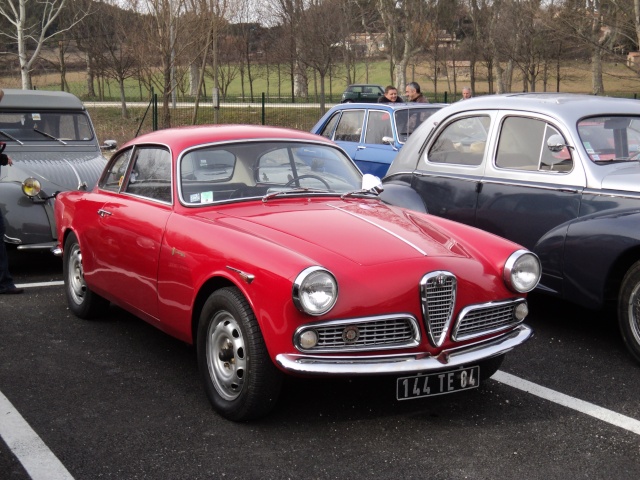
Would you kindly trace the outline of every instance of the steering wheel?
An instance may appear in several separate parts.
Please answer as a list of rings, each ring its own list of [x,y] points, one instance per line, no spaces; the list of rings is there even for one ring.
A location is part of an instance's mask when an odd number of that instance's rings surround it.
[[[319,181],[324,184],[327,188],[327,190],[331,191],[331,187],[326,180],[316,175],[310,174],[304,174],[290,180],[284,185],[284,187],[288,187],[298,180],[300,180],[306,178],[310,178],[315,179]]]

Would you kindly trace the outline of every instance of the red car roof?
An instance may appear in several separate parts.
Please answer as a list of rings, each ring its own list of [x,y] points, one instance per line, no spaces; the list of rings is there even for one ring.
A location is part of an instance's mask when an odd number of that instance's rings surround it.
[[[169,145],[172,149],[180,151],[191,146],[200,144],[227,141],[250,140],[263,139],[296,140],[322,142],[331,145],[335,144],[322,136],[303,131],[279,127],[252,125],[226,125],[212,125],[181,127],[160,130],[140,136],[126,143],[123,147],[134,144],[147,143],[153,143]]]

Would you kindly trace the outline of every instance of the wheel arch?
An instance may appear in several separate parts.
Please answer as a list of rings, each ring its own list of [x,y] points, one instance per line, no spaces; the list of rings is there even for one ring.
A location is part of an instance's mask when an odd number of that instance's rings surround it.
[[[633,247],[628,249],[620,254],[612,265],[607,275],[604,292],[604,302],[605,306],[616,306],[618,299],[618,294],[622,285],[622,281],[626,273],[633,264],[640,260],[640,245],[634,245]]]
[[[222,288],[229,287],[234,287],[238,288],[242,295],[249,300],[244,290],[240,288],[233,282],[227,278],[220,276],[213,276],[203,283],[198,292],[195,298],[192,311],[191,326],[192,343],[197,345],[197,333],[200,316],[205,303],[212,293]],[[249,301],[249,304],[253,307]]]

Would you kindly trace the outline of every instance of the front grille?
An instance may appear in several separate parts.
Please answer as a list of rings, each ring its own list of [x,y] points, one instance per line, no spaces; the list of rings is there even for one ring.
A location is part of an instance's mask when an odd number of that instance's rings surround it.
[[[420,338],[419,329],[415,318],[408,316],[384,316],[380,317],[370,317],[359,319],[341,320],[304,326],[297,330],[294,339],[295,345],[300,351],[309,352],[342,352],[368,350],[383,348],[402,348],[413,347],[419,344]],[[300,335],[309,330],[313,330],[319,339],[315,347],[308,349],[303,348],[300,344]]]
[[[456,341],[460,341],[484,335],[514,326],[522,322],[516,318],[514,311],[518,305],[526,301],[522,299],[504,302],[484,304],[466,307],[460,314],[456,323],[452,338]]]
[[[435,271],[425,275],[420,282],[421,298],[423,313],[429,339],[433,346],[441,346],[445,339],[450,324],[455,303],[457,281],[455,277],[452,273],[444,271]]]

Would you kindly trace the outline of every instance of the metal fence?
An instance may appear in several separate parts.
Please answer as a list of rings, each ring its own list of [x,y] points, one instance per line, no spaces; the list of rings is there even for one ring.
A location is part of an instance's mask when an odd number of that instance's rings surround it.
[[[229,101],[215,102],[211,100],[197,102],[192,98],[183,98],[170,101],[166,110],[159,101],[158,94],[153,94],[147,106],[140,123],[138,131],[157,130],[168,126],[172,127],[190,125],[215,124],[248,124],[281,126],[307,131],[311,129],[324,113],[319,103],[288,103],[275,99],[269,99],[263,94],[256,102],[238,101]],[[334,104],[325,104],[326,111]]]

